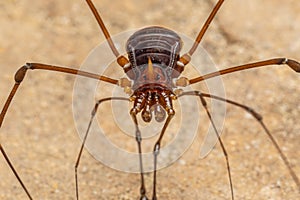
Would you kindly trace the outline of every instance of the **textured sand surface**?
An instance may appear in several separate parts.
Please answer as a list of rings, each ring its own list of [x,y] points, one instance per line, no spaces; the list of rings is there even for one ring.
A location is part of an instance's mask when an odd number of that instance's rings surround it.
[[[72,110],[72,95],[75,76],[42,71],[34,71],[28,73],[8,112],[0,131],[1,142],[27,186],[34,199],[75,199],[74,166],[80,146],[80,141],[75,127]],[[13,77],[18,68],[27,62],[38,62],[78,68],[91,50],[105,40],[84,0],[50,0],[46,1],[28,0],[8,0],[0,2],[0,106],[2,107],[14,83]],[[221,69],[245,63],[284,56],[300,61],[300,13],[300,0],[251,0],[227,0],[208,30],[201,44],[208,52],[217,66]],[[231,165],[234,190],[236,199],[270,199],[274,200],[289,199],[300,199],[299,191],[274,147],[257,122],[246,113],[238,108],[228,106],[222,138],[227,149]],[[265,122],[285,153],[296,173],[300,178],[300,126],[299,122],[300,100],[300,76],[286,66],[271,66],[255,70],[251,70],[224,76],[223,81],[226,91],[226,97],[248,105],[264,116]],[[171,1],[159,0],[146,1],[132,0],[117,1],[93,0],[112,36],[124,31],[152,25],[161,25],[194,38],[211,10],[216,1],[200,0]],[[158,199],[231,199],[224,156],[219,145],[204,159],[199,159],[199,150],[202,137],[198,137],[178,162],[158,172]],[[115,170],[105,166],[84,151],[79,171],[80,199],[138,199],[140,174],[131,174]],[[3,158],[0,155],[0,200],[27,199],[25,194]],[[107,120],[105,122],[113,134],[112,138],[126,146],[131,146],[135,150],[134,138],[123,139],[122,135]],[[152,173],[145,176],[147,191],[151,194]],[[201,124],[199,131],[206,130],[207,124]]]

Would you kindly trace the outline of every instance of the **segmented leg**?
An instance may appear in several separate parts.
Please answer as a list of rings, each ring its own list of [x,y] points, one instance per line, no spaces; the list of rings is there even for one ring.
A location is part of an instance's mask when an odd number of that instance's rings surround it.
[[[94,107],[94,108],[91,113],[91,117],[87,128],[86,132],[82,141],[81,147],[79,152],[78,155],[75,166],[75,177],[76,195],[76,199],[79,200],[78,177],[78,169],[81,157],[85,143],[87,139],[90,128],[94,118],[97,112],[98,108],[100,104],[107,101],[118,100],[129,101],[129,99],[128,98],[118,97],[107,97],[109,98],[104,98],[97,101]]]
[[[117,85],[118,84],[118,80],[113,79],[103,76],[75,69],[50,65],[38,63],[27,63],[27,64],[23,66],[16,72],[15,77],[15,83],[5,103],[0,115],[0,129],[5,117],[5,116],[12,101],[14,97],[26,74],[29,69],[31,70],[40,69],[44,70],[62,72],[64,73],[77,75],[86,77],[100,80],[108,83]],[[10,168],[18,180],[18,181],[26,193],[29,199],[33,199],[29,192],[24,183],[17,172],[4,149],[3,145],[1,143],[0,145],[0,150],[2,154],[7,162]]]
[[[300,63],[294,60],[286,58],[273,58],[275,59],[271,59],[257,62],[251,63],[246,64],[229,68],[215,72],[208,74],[195,78],[188,80],[189,84],[194,84],[210,78],[239,71],[249,69],[267,66],[272,65],[281,65],[285,64],[287,65],[295,71],[299,73],[300,71]]]
[[[172,110],[169,110],[168,115],[168,116],[160,134],[158,139],[155,144],[153,151],[154,157],[154,164],[153,181],[153,193],[152,200],[157,200],[156,188],[157,174],[157,160],[160,150],[161,145],[161,141],[168,126],[171,120],[175,114],[176,113]]]
[[[131,109],[130,114],[134,122],[135,126],[135,135],[138,149],[139,159],[140,172],[141,178],[140,195],[140,200],[148,200],[147,196],[146,195],[146,190],[144,178],[144,172],[143,165],[142,152],[141,143],[142,141],[141,132],[138,125],[137,116],[138,111],[135,109]]]
[[[234,193],[232,181],[230,166],[228,155],[226,150],[225,146],[222,141],[211,115],[208,109],[207,104],[204,98],[203,97],[202,93],[199,91],[191,91],[189,92],[185,92],[178,96],[178,97],[187,96],[185,95],[197,96],[200,98],[202,105],[204,108],[206,112],[213,127],[215,133],[218,139],[220,145],[222,149],[226,162],[228,174],[229,183],[230,185],[231,195],[231,199],[234,200]]]
[[[262,116],[251,108],[246,105],[241,104],[237,102],[217,96],[205,93],[201,93],[198,91],[192,91],[190,92],[184,92],[177,97],[179,97],[187,95],[194,95],[198,96],[202,99],[201,101],[205,98],[210,98],[225,102],[243,109],[254,117],[264,130],[266,134],[269,138],[276,149],[288,170],[290,175],[295,183],[300,193],[300,181],[292,167],[287,158],[281,150],[278,144],[265,124],[264,124]]]
[[[206,93],[202,93],[202,96],[206,98],[210,98],[222,101],[233,105],[239,107],[243,109],[254,117],[257,121],[262,127],[269,138],[278,152],[280,156],[287,168],[293,180],[298,188],[298,189],[300,193],[300,181],[295,172],[292,168],[287,158],[281,150],[278,144],[275,139],[272,135],[268,128],[266,126],[263,121],[263,117],[258,113],[251,108],[247,106],[234,101]]]

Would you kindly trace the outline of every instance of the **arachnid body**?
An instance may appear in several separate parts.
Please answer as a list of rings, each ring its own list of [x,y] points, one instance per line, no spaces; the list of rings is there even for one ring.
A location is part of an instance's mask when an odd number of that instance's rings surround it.
[[[189,98],[194,98],[198,97],[200,100],[200,106],[206,106],[206,102],[205,98],[215,98],[207,93],[206,92],[192,91],[186,91],[182,93],[179,91],[177,94],[174,90],[180,87],[184,87],[188,84],[192,85],[217,75],[229,73],[238,69],[233,67],[232,70],[224,70],[219,72],[219,74],[202,75],[199,77],[190,77],[179,79],[181,74],[185,70],[184,68],[189,66],[190,59],[193,60],[193,55],[194,51],[197,47],[198,42],[200,41],[203,35],[200,31],[200,37],[197,37],[195,45],[187,52],[182,52],[181,47],[180,36],[176,35],[177,30],[173,32],[168,27],[168,29],[155,26],[150,26],[149,25],[150,29],[140,29],[140,32],[136,32],[136,35],[131,38],[127,43],[127,49],[128,57],[119,54],[117,48],[114,47],[114,43],[109,40],[110,35],[104,31],[105,35],[109,42],[111,50],[116,57],[117,62],[120,66],[115,70],[123,70],[127,75],[128,82],[125,81],[123,86],[120,82],[121,79],[117,79],[109,77],[103,76],[100,74],[94,74],[94,75],[83,72],[79,72],[75,70],[68,70],[50,65],[39,64],[31,63],[27,64],[17,72],[15,79],[16,83],[15,88],[11,91],[15,91],[21,82],[25,84],[26,80],[32,78],[36,75],[29,75],[32,69],[42,69],[58,71],[86,76],[92,78],[96,78],[101,80],[110,84],[118,85],[125,88],[130,94],[127,99],[123,97],[119,99],[116,98],[115,100],[124,100],[132,102],[132,107],[131,111],[123,111],[126,112],[130,112],[131,116],[133,120],[134,124],[138,125],[136,118],[141,116],[142,120],[146,122],[153,120],[166,124],[165,129],[164,127],[162,133],[158,134],[158,140],[153,145],[153,152],[155,159],[160,159],[159,152],[160,145],[160,141],[163,140],[163,136],[168,133],[168,124],[171,120],[174,114],[176,115],[176,110],[173,109],[172,104],[173,101],[176,101],[176,98],[181,98],[181,96],[196,96]],[[260,57],[257,59],[252,59],[251,64],[253,60],[264,60],[251,65],[246,65],[246,67],[256,67],[266,65],[272,65],[267,70],[271,71],[274,69],[273,65],[278,64],[283,64],[281,68],[289,68],[285,65],[288,65],[296,71],[299,70],[299,64],[297,61],[287,58],[283,57],[275,58],[274,60],[272,56],[270,59],[265,60]],[[157,195],[159,199],[163,198],[164,194],[160,194],[159,189],[156,193],[153,186],[153,188],[148,188],[152,180],[146,183],[146,188],[143,182],[144,177],[144,173],[141,169],[141,186],[140,195],[141,199],[152,198],[152,194],[155,198]],[[50,81],[51,80],[32,82],[31,86],[29,82],[27,87],[22,85],[22,88],[29,87],[32,89],[37,85],[44,85],[44,87],[48,87],[48,91],[51,91]],[[235,104],[248,112],[252,117],[256,118],[259,123],[260,121],[260,114],[257,113],[257,109],[254,111],[248,109],[250,104],[247,103],[247,106],[243,106],[242,104]],[[37,122],[24,131],[25,132],[30,135],[30,129],[33,129],[35,135],[39,134],[37,141],[39,141],[40,137],[43,137],[42,131],[39,131],[39,126]],[[280,171],[281,173],[283,169],[287,171],[287,176],[291,179],[290,183],[293,183],[293,178],[295,183],[299,188],[298,178],[293,171],[288,171],[287,168],[282,167]],[[45,113],[52,109],[53,104],[59,104],[54,99],[50,93],[47,94],[52,97],[49,97],[49,100],[53,99],[50,104],[44,104]],[[220,33],[225,34],[224,38],[226,38],[229,46],[231,40],[230,33],[226,32],[226,28],[224,31],[224,26],[220,26]],[[12,150],[11,149],[7,150],[6,146],[10,146],[11,142],[8,142],[8,140],[1,140],[1,144],[5,144],[5,152],[8,152],[9,156],[15,151],[17,151],[16,149]],[[233,187],[229,187],[228,194],[227,198],[232,198],[236,195],[231,191],[235,188],[236,180],[237,179],[233,178]],[[38,152],[42,154],[46,157],[48,151],[52,155],[51,151],[55,152],[58,150],[53,150],[52,145],[48,145],[52,148],[46,147],[45,153],[42,148]],[[138,149],[142,146],[139,142],[139,129],[137,125],[131,132],[135,132],[136,136],[137,143]],[[48,183],[52,188],[52,190],[56,191],[62,188],[55,185],[61,186],[60,183],[54,182],[52,184]],[[32,120],[26,116],[26,112],[22,112],[19,116],[20,118],[24,118],[24,124],[29,123],[27,122]],[[151,44],[151,40],[158,41],[163,38],[166,43],[165,43],[168,47],[164,45]],[[78,189],[80,190],[76,189],[77,195],[83,198],[88,191],[82,192],[80,184]],[[158,185],[162,184],[162,186],[168,188],[165,181],[163,185],[160,176],[157,176],[158,179],[157,182]],[[33,159],[29,159],[26,163],[21,162],[20,165],[25,165],[30,167],[31,162],[33,162]],[[56,111],[54,119],[59,123],[61,118],[58,116],[60,113]],[[223,172],[224,177],[228,176],[226,170],[226,164],[224,165],[224,160],[221,159],[221,163],[223,164],[225,171]],[[59,133],[51,134],[53,138],[59,135],[68,134],[63,131]],[[16,118],[13,120],[10,118],[8,113],[8,119],[5,119],[5,124],[7,121],[16,121],[15,124],[18,124]],[[140,47],[134,42],[146,41]],[[228,179],[224,178],[224,182],[222,185],[228,186]],[[24,184],[29,188],[29,192],[35,199],[35,194],[30,192],[30,188],[27,183]],[[182,196],[188,198],[187,194],[177,194],[178,197],[183,197]],[[270,142],[270,148],[274,148],[277,156],[278,154],[275,147]],[[230,155],[232,154],[228,152],[230,162],[234,162]],[[65,132],[72,132],[63,125],[63,130],[68,130]],[[251,100],[257,98],[256,93],[255,93],[253,98],[249,97]],[[92,9],[93,7],[91,1],[87,1]],[[220,97],[219,100],[222,101],[226,101],[224,97]],[[26,106],[27,108],[31,106],[35,108],[35,103],[30,105]],[[232,42],[236,45],[240,43],[237,40]],[[97,111],[98,107],[97,103],[94,108],[94,111]],[[84,180],[84,176],[81,176],[79,183]],[[287,101],[292,101],[293,93]],[[2,118],[7,111],[6,110],[2,111]],[[19,137],[24,137],[27,135],[20,133]],[[218,19],[219,24],[222,24],[222,18]],[[136,165],[140,167],[142,162],[137,162]],[[296,135],[294,140],[299,140],[299,136]],[[199,21],[197,32],[200,28],[201,24]],[[246,72],[238,75],[238,77],[242,77]],[[13,100],[17,105],[20,100]],[[202,192],[199,192],[198,197],[202,197]],[[142,39],[137,39],[137,37],[143,35]],[[63,113],[63,117],[69,114],[71,113]],[[230,145],[229,145],[224,142],[225,145],[228,149]],[[219,153],[225,150],[220,148],[219,148]],[[150,39],[145,39],[148,33]],[[201,110],[207,112],[209,117],[209,110]],[[1,132],[6,132],[1,126]],[[269,139],[266,135],[263,141]],[[278,159],[272,162],[282,162]],[[34,177],[29,177],[26,182],[27,182]],[[113,198],[113,193],[107,196]],[[260,84],[260,89],[264,87],[263,84]],[[195,184],[191,183],[194,187],[200,183]],[[251,84],[247,84],[245,81],[245,86],[249,86]],[[100,193],[105,193],[105,190],[98,192]],[[243,195],[237,194],[236,198]],[[221,5],[222,1],[219,1],[218,5]],[[25,73],[27,73],[25,78],[23,82],[23,80]],[[47,121],[40,120],[44,122],[43,123],[47,124]],[[31,174],[30,170],[27,170],[28,174]],[[235,193],[238,193],[238,189],[235,189]],[[80,147],[81,142],[77,142],[77,147],[79,143]],[[53,87],[58,88],[58,86],[51,85]],[[31,151],[33,147],[26,150]],[[144,50],[146,46],[149,50]],[[59,98],[64,99],[64,95]],[[233,102],[227,102],[230,104],[234,104]],[[261,129],[259,129],[261,134],[263,134]],[[225,135],[230,135],[230,130],[229,132]],[[103,195],[99,194],[99,199]],[[205,34],[206,29],[204,28],[203,30]],[[75,191],[75,185],[71,184],[74,188]],[[296,196],[295,192],[291,195]],[[156,38],[157,34],[161,36]],[[101,177],[105,179],[102,173]],[[205,191],[203,188],[199,191]],[[28,148],[24,147],[23,151]],[[284,187],[278,183],[280,186],[277,187]],[[102,29],[103,29],[104,25],[101,25]],[[289,88],[289,84],[285,87]],[[112,99],[104,99],[109,101]],[[255,124],[254,120],[251,124]],[[254,125],[250,125],[251,129]],[[293,127],[297,130],[297,126]],[[75,149],[70,150],[72,151],[76,150],[76,146]],[[5,155],[3,147],[3,155]],[[96,15],[95,9],[93,12]],[[256,54],[252,54],[251,53],[252,57]],[[15,126],[20,127],[21,125],[17,125]],[[253,146],[257,145],[254,142]],[[249,50],[247,49],[246,55]],[[59,58],[55,61],[58,62]],[[226,1],[227,4],[230,1]],[[58,52],[58,49],[54,50]],[[38,72],[41,74],[44,72]],[[255,79],[255,76],[251,77]],[[257,83],[253,83],[254,86]],[[65,90],[64,93],[68,93]],[[268,114],[264,114],[265,117]],[[210,123],[214,123],[211,120]],[[218,143],[217,146],[221,146]],[[20,148],[18,145],[16,148]],[[79,164],[79,158],[77,161]],[[155,160],[153,165],[155,166]],[[157,177],[155,175],[153,179]],[[134,190],[138,192],[138,189]],[[204,37],[203,41],[206,39]],[[15,96],[17,97],[19,93]],[[217,97],[214,99],[219,99]],[[91,110],[86,112],[91,112]],[[292,169],[294,166],[292,164]],[[19,172],[19,167],[17,167]],[[200,173],[195,173],[198,175]],[[155,182],[153,185],[157,184]],[[166,133],[163,132],[166,130]],[[154,166],[155,173],[156,171]],[[140,52],[137,50],[141,50]],[[234,74],[236,78],[237,76]],[[97,172],[101,170],[97,170]],[[246,60],[249,61],[250,59]],[[295,133],[296,131],[292,132]],[[251,105],[252,108],[252,102]]]

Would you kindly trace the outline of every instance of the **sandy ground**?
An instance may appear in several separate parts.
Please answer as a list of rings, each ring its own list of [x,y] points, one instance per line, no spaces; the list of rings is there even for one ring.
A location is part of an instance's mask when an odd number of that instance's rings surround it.
[[[28,72],[23,84],[15,98],[0,130],[1,142],[27,186],[34,199],[75,199],[74,164],[81,144],[75,126],[72,110],[72,94],[75,76],[41,71]],[[8,0],[0,2],[0,103],[2,107],[13,84],[13,77],[16,70],[26,62],[40,62],[78,68],[91,50],[105,40],[84,0],[44,1]],[[264,0],[249,0],[245,1],[227,0],[209,29],[201,45],[208,51],[213,60],[220,69],[254,61],[283,56],[300,60],[300,16],[299,12],[300,4],[299,0]],[[228,105],[222,138],[229,154],[234,189],[236,199],[300,199],[299,192],[277,152],[257,122],[244,112],[237,108]],[[224,76],[223,80],[227,97],[250,106],[263,115],[265,122],[277,140],[299,178],[300,176],[300,155],[299,151],[300,131],[299,117],[300,103],[300,76],[286,66],[278,67],[273,66]],[[115,35],[123,31],[155,24],[165,26],[194,38],[213,6],[213,2],[201,0],[169,1],[156,0],[150,1],[127,0],[122,1],[94,0],[111,34]],[[224,157],[218,144],[206,159],[199,159],[200,137],[197,137],[192,145],[179,161],[158,172],[158,199],[231,199]],[[84,151],[79,173],[80,199],[138,199],[139,189],[139,175],[121,172],[105,166]],[[0,155],[0,199],[28,199],[3,158]],[[146,174],[146,187],[150,195],[152,175]],[[135,148],[134,138],[128,138],[121,143]],[[111,126],[110,130],[118,140],[118,135],[122,135]],[[204,130],[207,124],[201,124],[199,131]]]

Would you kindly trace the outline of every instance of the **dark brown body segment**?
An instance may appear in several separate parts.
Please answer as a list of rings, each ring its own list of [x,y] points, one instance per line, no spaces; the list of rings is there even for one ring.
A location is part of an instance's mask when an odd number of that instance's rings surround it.
[[[148,66],[148,59],[150,58],[154,66],[159,66],[166,76],[168,76],[164,78],[171,79],[168,81],[171,81],[173,71],[177,64],[180,55],[179,54],[182,47],[182,43],[181,39],[178,34],[173,31],[166,28],[161,27],[157,26],[153,26],[144,28],[134,33],[128,40],[126,46],[126,50],[128,54],[129,60],[131,64],[131,69],[134,74],[134,80],[138,79]]]

